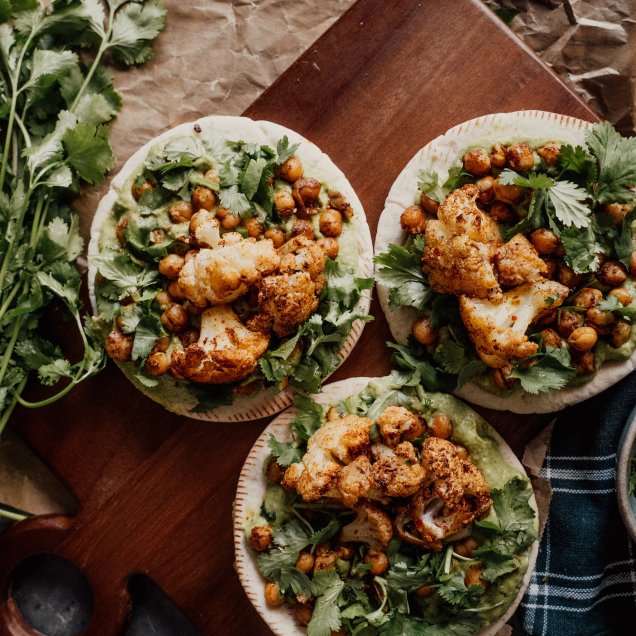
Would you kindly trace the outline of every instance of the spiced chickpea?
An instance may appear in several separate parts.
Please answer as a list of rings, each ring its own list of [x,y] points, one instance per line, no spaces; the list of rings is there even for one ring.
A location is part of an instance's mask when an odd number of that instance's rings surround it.
[[[479,543],[472,537],[467,537],[467,538],[457,542],[454,545],[454,551],[461,556],[468,558],[471,558],[473,555],[475,550],[479,547]]]
[[[557,236],[550,230],[543,227],[532,232],[530,236],[530,241],[540,255],[552,255],[557,249],[560,242]]]
[[[141,183],[137,183],[137,181],[132,185],[131,190],[132,195],[134,199],[138,201],[145,193],[153,190],[153,185],[148,181],[146,180]]]
[[[311,552],[307,551],[301,551],[296,561],[295,566],[296,568],[305,573],[308,573],[312,571],[315,563],[315,559]]]
[[[321,248],[327,257],[333,260],[337,258],[339,250],[339,245],[337,239],[332,237],[322,237],[317,242],[318,246]]]
[[[515,214],[512,208],[507,204],[501,201],[494,201],[491,205],[489,210],[489,214],[493,219],[499,223],[507,223],[513,220]]]
[[[184,257],[177,254],[169,254],[160,260],[158,266],[159,272],[163,275],[173,280],[177,279],[185,261]]]
[[[161,321],[164,327],[169,331],[178,333],[184,330],[189,325],[189,316],[183,307],[176,303],[171,303],[161,315]]]
[[[624,284],[627,279],[627,272],[625,266],[619,261],[606,261],[601,264],[598,274],[598,278],[605,284],[611,287],[618,287]]]
[[[453,425],[451,420],[447,414],[443,413],[436,413],[428,422],[428,430],[431,436],[443,439],[447,439],[451,437],[453,430]]]
[[[265,231],[264,235],[265,239],[268,239],[272,241],[274,248],[278,248],[282,246],[285,242],[285,234],[281,229],[277,228],[270,228]]]
[[[421,598],[426,598],[432,595],[436,591],[431,585],[423,584],[415,590],[415,594]]]
[[[349,543],[345,543],[337,545],[337,550],[339,557],[344,560],[350,561],[354,557],[355,553],[355,549],[353,545]]]
[[[630,305],[633,299],[631,295],[624,287],[618,287],[613,289],[609,292],[609,296],[616,297],[621,304],[621,305],[626,306]]]
[[[274,194],[273,201],[276,208],[280,215],[285,216],[291,215],[295,210],[296,204],[291,192],[284,190],[277,190]]]
[[[168,372],[170,365],[170,360],[167,354],[161,351],[156,351],[149,356],[145,364],[145,368],[147,373],[152,376],[161,376]]]
[[[497,143],[492,146],[490,158],[492,166],[496,168],[501,169],[505,167],[506,163],[506,149],[503,144]]]
[[[250,544],[253,549],[258,552],[261,552],[265,550],[271,545],[273,538],[272,528],[268,525],[261,525],[253,527],[250,533]]]
[[[297,219],[292,225],[290,235],[291,233],[291,237],[300,236],[304,236],[311,240],[315,239],[315,236],[312,225],[309,221],[301,219]]]
[[[551,309],[542,312],[540,316],[535,322],[536,326],[545,327],[552,325],[556,321],[557,317],[557,309]]]
[[[573,269],[569,266],[561,263],[558,268],[558,274],[557,278],[560,283],[570,288],[574,288],[580,283],[583,278],[583,274],[576,274]]]
[[[375,576],[379,576],[385,573],[389,566],[388,558],[385,552],[370,549],[364,559],[364,562],[370,564],[370,573]]]
[[[511,144],[507,149],[506,154],[507,162],[512,169],[518,172],[529,172],[535,165],[534,153],[527,143],[522,142]]]
[[[480,202],[486,204],[491,202],[494,198],[494,184],[495,180],[493,176],[488,175],[477,180],[475,185],[477,186],[479,190],[478,199]]]
[[[631,336],[631,324],[623,320],[618,320],[612,327],[610,333],[610,342],[613,347],[618,348],[627,342]]]
[[[111,330],[107,336],[104,345],[106,352],[110,358],[116,361],[126,361],[130,359],[132,351],[133,341],[132,336],[122,334],[119,330]]]
[[[125,317],[122,315],[120,315],[116,317],[115,322],[116,328],[123,333],[127,332],[125,321]]]
[[[199,185],[192,193],[191,198],[192,204],[195,208],[200,209],[212,210],[212,209],[216,203],[216,196],[213,190]]]
[[[489,173],[491,169],[491,159],[483,148],[475,148],[468,151],[462,156],[463,170],[475,176],[483,176]]]
[[[424,232],[426,224],[426,218],[421,208],[415,205],[407,208],[402,212],[400,219],[400,225],[404,231],[410,234],[420,234]]]
[[[435,344],[439,337],[439,332],[433,328],[428,317],[423,316],[414,322],[411,330],[414,338],[421,344],[427,346]]]
[[[583,326],[584,322],[584,318],[581,314],[568,310],[564,310],[559,312],[558,311],[557,328],[558,333],[564,338],[569,338],[573,331],[578,328]]]
[[[200,332],[194,328],[189,328],[180,333],[179,338],[183,346],[187,347],[197,342],[199,339]]]
[[[576,294],[573,299],[572,304],[577,307],[582,307],[586,309],[598,306],[603,299],[603,295],[601,291],[595,288],[585,287]]]
[[[268,582],[265,586],[264,593],[265,599],[268,605],[274,607],[282,605],[284,602],[284,597],[280,593],[279,584],[276,582]]]
[[[181,300],[185,298],[184,291],[178,281],[179,280],[174,280],[169,283],[166,289],[167,292],[173,300],[174,299]]]
[[[115,234],[116,232],[116,237],[120,245],[123,246],[125,243],[125,235],[124,231],[128,224],[131,220],[131,217],[125,217],[121,219],[116,227]]]
[[[439,203],[435,200],[428,196],[422,192],[420,196],[420,205],[425,212],[432,215],[436,215],[439,207]]]
[[[284,470],[278,463],[275,458],[272,457],[267,465],[266,474],[269,480],[273,483],[280,483],[284,475]]]
[[[303,177],[303,166],[301,161],[297,156],[293,155],[280,165],[276,170],[277,175],[281,178],[290,183],[294,182]]]
[[[222,219],[221,224],[224,229],[228,230],[232,230],[240,225],[241,219],[239,215],[233,214],[228,214]]]
[[[596,372],[596,365],[593,351],[590,350],[583,353],[573,352],[572,359],[572,365],[578,375],[582,375]]]
[[[294,182],[292,189],[292,195],[297,204],[302,208],[318,199],[321,189],[321,184],[316,178],[301,178]]]
[[[496,179],[493,186],[496,199],[505,203],[514,204],[520,202],[524,195],[524,188],[520,186],[513,184],[508,185],[500,183],[499,179]]]
[[[191,203],[184,201],[178,201],[170,206],[168,210],[169,217],[173,223],[182,223],[191,219],[193,212],[193,207]]]
[[[470,587],[474,585],[481,585],[486,589],[490,583],[481,578],[482,569],[481,565],[473,565],[468,568],[465,574],[464,581],[466,586]]]
[[[598,335],[595,329],[589,326],[583,326],[574,330],[568,338],[568,344],[578,351],[583,352],[591,350],[595,346],[598,339]]]
[[[549,142],[537,150],[538,154],[545,163],[550,166],[554,166],[558,163],[560,152],[561,142]]]
[[[168,292],[164,290],[158,292],[155,298],[157,303],[161,309],[166,309],[172,300],[172,299]]]
[[[614,221],[617,226],[621,226],[623,222],[624,218],[629,211],[630,207],[627,204],[613,203],[603,205],[603,211],[609,215]]]
[[[543,329],[540,333],[541,337],[541,341],[544,349],[547,347],[560,348],[563,343],[561,336],[553,329],[549,328]]]
[[[218,206],[216,212],[216,217],[219,221],[229,214],[232,214],[231,210],[227,208],[222,207]],[[198,215],[201,211],[197,213]]]
[[[595,328],[599,335],[608,335],[615,321],[614,315],[610,312],[601,310],[597,307],[593,307],[588,309],[585,316],[585,323]]]
[[[319,229],[322,234],[327,237],[338,237],[342,233],[343,227],[343,221],[342,214],[338,211],[329,207],[328,209],[321,213],[319,220]]]
[[[546,276],[549,278],[553,278],[557,272],[558,266],[558,262],[556,259],[548,257],[548,258],[543,259],[545,264],[547,268]]]
[[[309,605],[305,603],[299,603],[295,605],[293,610],[296,621],[302,626],[307,626],[311,620],[313,615],[313,608]]]
[[[516,381],[515,378],[510,377],[510,372],[512,371],[512,367],[509,364],[505,367],[501,368],[494,368],[490,370],[491,379],[495,385],[499,388],[503,390],[509,389],[513,387]]]
[[[249,237],[253,238],[257,238],[263,234],[264,230],[264,225],[262,221],[256,217],[252,217],[244,221],[244,226],[247,231]]]

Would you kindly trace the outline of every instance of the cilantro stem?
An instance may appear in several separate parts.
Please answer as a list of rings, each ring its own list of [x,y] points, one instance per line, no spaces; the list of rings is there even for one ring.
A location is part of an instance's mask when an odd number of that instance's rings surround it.
[[[20,284],[15,284],[9,295],[0,308],[0,325],[2,322],[3,318],[9,307],[11,303],[17,294],[20,289]]]
[[[80,380],[73,378],[66,387],[65,387],[57,393],[50,397],[36,402],[32,402],[24,399],[16,393],[15,397],[18,403],[25,408],[34,409],[54,403],[66,395],[78,384]]]
[[[0,435],[5,427],[17,403],[17,395],[23,391],[27,381],[26,375],[21,381],[18,387],[10,404],[2,414],[0,417]]]
[[[0,290],[4,288],[4,284],[9,265],[15,248],[18,241],[10,241],[7,251],[4,256],[2,266],[0,269]],[[31,188],[25,195],[25,200],[21,208],[17,223],[17,227],[22,227],[23,223],[29,203],[29,198],[32,192]]]
[[[22,320],[19,318],[14,322],[11,336],[3,355],[2,362],[0,365],[0,386],[5,375],[21,328],[22,324]]]
[[[29,517],[29,515],[21,513],[10,511],[0,506],[0,518],[2,518],[14,521],[21,521]]]

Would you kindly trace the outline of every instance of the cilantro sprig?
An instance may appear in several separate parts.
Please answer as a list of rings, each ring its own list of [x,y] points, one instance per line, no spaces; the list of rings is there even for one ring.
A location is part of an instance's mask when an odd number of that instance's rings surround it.
[[[46,6],[33,0],[5,2],[0,13],[0,129],[0,334],[0,432],[18,403],[30,408],[46,405],[66,394],[78,383],[101,369],[105,361],[93,325],[81,322],[80,277],[75,264],[83,249],[77,214],[68,205],[82,184],[98,184],[114,164],[106,125],[121,107],[121,100],[103,63],[105,55],[122,64],[144,63],[152,54],[151,44],[164,26],[165,9],[153,0],[136,2],[124,0],[56,2]],[[44,312],[52,303],[63,306],[80,334],[84,352],[79,362],[67,359],[59,346],[36,335]],[[28,379],[36,370],[42,384],[53,385],[65,381],[61,391],[35,403],[21,397]]]

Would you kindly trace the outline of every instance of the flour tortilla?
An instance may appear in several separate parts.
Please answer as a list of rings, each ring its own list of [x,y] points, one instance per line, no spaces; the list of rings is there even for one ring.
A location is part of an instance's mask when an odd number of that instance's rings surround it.
[[[417,176],[420,170],[425,169],[437,172],[443,183],[452,165],[458,165],[465,148],[481,145],[488,147],[497,142],[505,143],[517,140],[529,140],[534,143],[542,143],[555,140],[574,145],[583,145],[585,133],[593,124],[571,117],[542,111],[531,110],[482,116],[460,124],[428,144],[415,155],[400,174],[392,186],[379,221],[374,249],[376,255],[386,251],[390,243],[402,244],[406,236],[400,226],[399,220],[403,209],[418,201]],[[475,404],[500,410],[509,410],[516,413],[547,413],[557,411],[596,395],[628,375],[636,366],[636,350],[629,359],[605,362],[594,376],[584,384],[537,395],[528,394],[517,387],[507,397],[495,395],[470,382],[455,391],[457,395]],[[409,308],[390,309],[388,305],[389,288],[377,285],[378,296],[393,336],[398,343],[406,344],[413,323],[418,313]]]
[[[97,269],[91,258],[99,253],[98,241],[102,226],[109,217],[120,192],[129,178],[141,169],[150,151],[160,144],[164,144],[174,137],[192,134],[204,135],[212,131],[218,140],[240,140],[276,147],[276,142],[286,135],[291,144],[300,143],[296,154],[302,161],[306,174],[325,182],[332,188],[341,192],[350,203],[354,212],[353,223],[358,245],[358,277],[370,277],[373,271],[371,238],[363,207],[353,188],[340,169],[317,146],[294,131],[269,121],[255,121],[246,117],[224,116],[208,116],[193,122],[181,124],[151,140],[132,155],[112,181],[110,189],[100,202],[92,224],[88,255],[89,264],[88,279],[90,300],[95,314],[97,310],[94,282]],[[128,378],[140,391],[172,412],[192,418],[210,421],[245,421],[266,417],[279,412],[291,404],[294,392],[291,388],[273,395],[270,391],[264,389],[249,395],[236,395],[232,404],[218,407],[204,413],[190,413],[196,402],[184,387],[182,400],[169,402],[159,392],[144,386],[134,377],[135,367],[133,363],[117,363],[120,368]],[[357,320],[338,354],[342,363],[348,357],[361,334],[364,323]],[[359,308],[366,313],[370,308],[371,292],[365,291],[359,303]],[[201,133],[194,133],[194,124],[200,125]]]
[[[252,515],[257,514],[261,507],[266,487],[266,478],[264,474],[264,465],[271,452],[266,442],[272,433],[279,441],[292,441],[289,426],[298,411],[294,406],[284,411],[269,424],[258,438],[247,457],[239,477],[233,513],[233,532],[235,555],[235,566],[245,592],[254,607],[276,636],[303,636],[307,631],[298,625],[288,605],[273,609],[265,601],[263,592],[265,580],[258,571],[245,534],[245,529]],[[357,377],[332,383],[323,387],[323,393],[311,397],[321,405],[331,405],[363,391],[370,382],[379,378]],[[484,628],[477,636],[495,636],[511,617],[518,606],[528,585],[537,559],[539,543],[536,539],[530,550],[527,570],[518,594],[506,612],[494,623]],[[492,427],[488,426],[488,434],[499,443],[499,450],[506,463],[528,479],[523,466],[510,447]],[[538,507],[533,493],[529,502],[538,518]],[[480,418],[475,412],[475,417]]]

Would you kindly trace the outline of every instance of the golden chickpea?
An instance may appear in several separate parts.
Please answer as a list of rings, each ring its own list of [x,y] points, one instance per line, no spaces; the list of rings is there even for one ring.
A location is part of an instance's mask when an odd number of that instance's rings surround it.
[[[333,406],[328,411],[326,417],[327,421],[333,421],[338,419],[343,416],[342,415],[337,407]]]
[[[503,144],[497,143],[492,146],[490,158],[492,166],[496,168],[501,169],[505,167],[506,163],[506,149]]]
[[[182,305],[189,315],[199,315],[203,313],[205,307],[198,306],[193,303],[189,300],[185,300]]]
[[[562,340],[560,335],[553,329],[543,329],[540,333],[542,340],[542,344],[544,348],[548,346],[556,348],[560,348],[562,345]]]
[[[630,294],[624,287],[618,287],[613,289],[609,292],[609,296],[615,296],[623,306],[627,306],[631,304],[632,300],[632,296]]]
[[[610,204],[605,204],[603,207],[604,212],[608,214],[614,221],[617,226],[621,226],[623,222],[624,218],[629,211],[629,206],[625,204],[612,203]]]
[[[453,425],[449,416],[444,413],[436,413],[428,423],[428,429],[431,436],[443,439],[447,439],[451,437],[453,430]]]
[[[545,264],[547,268],[546,276],[549,278],[553,278],[557,272],[558,266],[558,262],[555,258],[543,258]]]
[[[532,232],[530,236],[530,240],[539,254],[544,255],[549,255],[554,253],[560,244],[558,237],[550,230],[545,228],[541,228]]]
[[[232,214],[231,210],[223,207],[217,207],[216,214],[216,219],[221,220],[227,216],[228,214]],[[199,212],[207,212],[203,210]]]
[[[581,307],[588,309],[599,305],[603,298],[602,292],[595,288],[586,287],[580,290],[574,297],[572,302],[574,306]]]
[[[199,186],[194,189],[191,196],[192,205],[197,209],[201,209],[212,210],[212,209],[216,203],[216,196],[213,190],[202,186]]]
[[[292,195],[298,206],[302,209],[308,204],[317,200],[321,190],[321,184],[316,178],[301,178],[294,182],[292,189]]]
[[[537,326],[546,327],[552,325],[556,321],[557,317],[557,309],[550,309],[543,312],[538,319],[536,319],[535,323]]]
[[[515,214],[511,207],[505,203],[498,201],[494,201],[490,207],[489,214],[493,219],[499,223],[507,223],[513,220]]]
[[[431,586],[426,584],[423,584],[414,591],[416,595],[421,598],[426,598],[430,596],[434,593],[435,589]]]
[[[302,551],[299,555],[295,565],[297,569],[305,573],[309,573],[313,570],[315,563],[315,559],[312,553],[308,551]]]
[[[275,607],[282,605],[284,602],[284,597],[280,593],[279,586],[277,582],[268,582],[265,586],[264,593],[265,599],[268,605]]]
[[[630,260],[629,271],[632,276],[636,276],[636,251],[633,251],[630,256]]]
[[[180,333],[179,338],[185,348],[197,342],[199,339],[200,332],[194,328],[190,328]]]
[[[263,234],[264,230],[264,225],[262,221],[256,217],[251,217],[244,222],[244,226],[247,231],[249,237],[256,238]]]
[[[469,587],[473,585],[481,585],[485,588],[488,588],[489,583],[481,578],[482,571],[482,567],[479,565],[471,565],[465,573],[465,577],[464,581],[466,586]]]
[[[572,359],[572,364],[577,374],[581,375],[586,374],[593,373],[596,371],[596,367],[594,353],[592,350],[583,353],[573,352]]]
[[[265,239],[268,239],[272,241],[274,248],[278,248],[282,246],[285,242],[285,235],[283,231],[277,228],[270,228],[265,231],[264,235]]]
[[[295,211],[296,205],[293,197],[291,193],[285,190],[279,190],[274,193],[273,201],[276,208],[280,215],[285,216],[289,216]]]
[[[494,369],[496,368],[492,368],[490,372],[491,378],[495,386],[503,390],[511,389],[517,380],[509,375],[512,370],[512,366],[508,365],[506,367]]]
[[[241,219],[239,215],[231,214],[227,214],[221,222],[222,227],[226,230],[232,230],[239,226]]]
[[[627,272],[625,266],[619,261],[606,261],[601,264],[598,274],[598,278],[605,284],[611,287],[618,287],[624,284],[627,279]]]
[[[622,320],[618,320],[612,327],[610,333],[610,342],[613,347],[618,348],[627,342],[631,336],[631,324]]]
[[[421,193],[420,198],[420,205],[425,212],[432,215],[436,215],[439,207],[439,203],[435,200],[431,198],[424,193]]]
[[[169,217],[173,223],[182,223],[191,219],[193,212],[193,206],[188,202],[182,200],[171,205],[168,210]]]
[[[318,245],[323,251],[327,257],[333,260],[337,258],[339,252],[339,248],[338,239],[331,237],[323,237],[325,238],[320,238],[317,242]]]
[[[527,143],[522,142],[511,144],[507,149],[506,156],[509,166],[514,170],[518,172],[529,172],[534,167],[535,161],[533,151]]]
[[[304,236],[313,241],[315,237],[314,233],[313,228],[310,222],[306,220],[298,219],[292,225],[290,235],[291,233],[291,237],[300,236]]]
[[[166,352],[170,346],[171,340],[171,336],[164,336],[156,339],[152,352]]]
[[[138,201],[145,193],[153,190],[153,186],[150,182],[146,180],[139,184],[135,181],[131,188],[131,192],[134,199]]]
[[[559,312],[557,324],[557,329],[560,335],[564,338],[569,338],[573,331],[583,325],[584,321],[583,316],[573,311],[564,310]]]
[[[561,142],[550,142],[539,148],[537,152],[541,158],[546,164],[550,166],[554,166],[558,163],[560,152]]]
[[[429,318],[425,316],[423,316],[414,322],[411,330],[414,338],[421,344],[427,346],[434,345],[437,341],[439,337],[439,332],[431,326]]]
[[[172,299],[176,299],[180,300],[185,298],[184,292],[181,286],[177,280],[173,280],[172,282],[168,284],[166,290]]]
[[[131,217],[124,217],[120,221],[116,227],[116,237],[120,245],[124,245],[126,241],[124,231],[126,227],[131,220]]]
[[[583,352],[593,349],[598,339],[598,334],[594,328],[587,326],[583,326],[574,330],[568,339],[568,344],[578,351]]]
[[[580,283],[583,278],[583,274],[576,274],[573,269],[569,266],[562,263],[559,265],[557,278],[560,283],[570,288],[574,288]]]
[[[468,537],[462,540],[455,543],[454,547],[454,551],[461,556],[468,558],[471,558],[473,555],[475,550],[479,547],[479,543],[472,537]]]
[[[481,177],[489,173],[491,169],[491,159],[483,148],[474,148],[474,149],[467,151],[462,158],[463,167],[464,171],[473,175]]]
[[[126,333],[125,317],[122,315],[120,315],[116,317],[115,322],[116,327],[120,332],[125,333]]]
[[[253,527],[250,533],[250,544],[253,550],[260,552],[264,551],[271,545],[273,538],[272,528],[268,525],[262,525]]]
[[[374,550],[369,550],[364,559],[364,562],[370,564],[370,573],[375,576],[379,576],[385,573],[389,566],[388,558],[385,552]]]
[[[161,321],[164,327],[169,331],[178,333],[184,330],[189,325],[189,316],[183,307],[176,303],[171,303],[161,316]]]
[[[467,448],[461,445],[455,445],[456,447],[458,457],[463,460],[467,460],[470,454]]]
[[[486,204],[491,202],[494,197],[494,186],[495,178],[489,175],[481,178],[477,180],[475,185],[478,187],[479,191],[478,200],[482,203]]]
[[[407,208],[401,213],[400,222],[401,228],[406,232],[410,234],[420,234],[424,232],[426,224],[426,218],[422,210],[419,206],[414,205]]]
[[[615,318],[611,312],[604,311],[596,307],[594,307],[587,310],[585,318],[585,323],[595,328],[599,335],[608,335],[615,321]]]
[[[168,356],[165,352],[158,351],[151,354],[146,361],[145,366],[147,373],[152,376],[161,376],[168,372],[170,365],[170,360]]]
[[[280,165],[276,170],[277,175],[292,184],[303,176],[303,168],[302,163],[297,156],[293,155]]]
[[[159,291],[156,296],[155,299],[161,309],[166,309],[172,300],[171,296],[165,291]]]
[[[307,626],[311,620],[313,614],[313,610],[311,606],[307,604],[303,603],[299,603],[294,606],[294,616],[297,622],[302,626]]]
[[[339,544],[337,547],[337,551],[340,558],[347,561],[352,559],[355,553],[355,549],[352,544],[346,543],[348,544]]]
[[[104,345],[106,352],[110,358],[116,361],[126,361],[130,359],[132,350],[133,342],[132,336],[127,336],[116,330],[112,330],[107,336]]]
[[[512,204],[516,204],[523,198],[525,191],[523,187],[513,184],[507,185],[501,184],[497,178],[493,186],[496,199],[505,203]]]
[[[185,261],[184,257],[176,254],[169,254],[160,260],[158,266],[159,272],[163,275],[173,280],[177,279]]]
[[[268,479],[273,483],[279,483],[282,481],[284,474],[284,470],[272,456],[267,465],[266,474]]]
[[[338,237],[342,233],[343,223],[342,215],[339,211],[329,208],[320,214],[319,224],[320,232],[327,237]]]
[[[317,553],[315,557],[314,573],[327,571],[333,569],[334,565],[338,558],[337,552],[325,551],[319,554]]]

